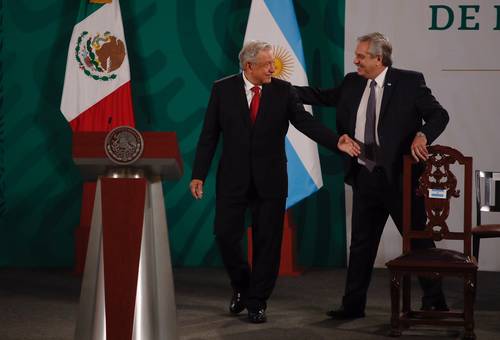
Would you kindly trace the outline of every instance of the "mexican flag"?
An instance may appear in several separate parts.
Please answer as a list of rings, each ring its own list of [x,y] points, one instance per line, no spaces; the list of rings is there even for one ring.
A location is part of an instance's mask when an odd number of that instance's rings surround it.
[[[130,83],[130,70],[120,9],[119,0],[82,0],[80,6],[77,22],[74,27],[68,51],[66,70],[61,106],[61,111],[70,124],[73,132],[104,131],[109,131],[118,126],[124,125],[135,126]],[[84,182],[83,187],[82,204],[79,227],[75,231],[75,273],[79,275],[83,272],[96,185],[96,182]]]
[[[119,0],[82,0],[76,25],[75,24],[69,46],[63,92],[61,103],[61,111],[72,127],[73,131],[108,131],[117,126],[124,125],[135,126],[131,94],[129,64],[122,21]]]

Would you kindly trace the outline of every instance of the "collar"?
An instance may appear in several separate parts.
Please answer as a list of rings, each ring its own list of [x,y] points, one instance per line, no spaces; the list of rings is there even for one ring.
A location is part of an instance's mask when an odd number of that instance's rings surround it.
[[[384,88],[383,87],[385,83],[385,79],[387,74],[388,68],[389,67],[385,67],[383,71],[374,79],[376,81],[377,85],[377,87],[382,88]]]
[[[245,90],[248,91],[250,91],[254,86],[258,86],[262,91],[262,85],[255,85],[248,80],[245,75],[243,71],[242,73],[242,75],[244,82]]]

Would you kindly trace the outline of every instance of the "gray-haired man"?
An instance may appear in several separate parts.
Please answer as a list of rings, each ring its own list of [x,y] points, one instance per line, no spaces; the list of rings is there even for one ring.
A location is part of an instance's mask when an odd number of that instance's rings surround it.
[[[266,303],[275,285],[279,269],[283,219],[288,186],[286,165],[285,138],[290,123],[312,139],[335,151],[340,150],[352,156],[359,155],[359,146],[347,136],[339,137],[316,120],[301,105],[291,84],[272,77],[274,70],[273,46],[265,42],[251,41],[244,46],[239,55],[242,73],[227,77],[214,83],[196,153],[190,186],[191,194],[197,199],[202,198],[204,183],[220,136],[223,135],[222,152],[217,171],[216,194],[216,211],[214,233],[233,288],[233,294],[230,304],[230,312],[235,315],[247,308],[250,323],[266,322]],[[244,216],[247,209],[252,210],[253,262],[251,271],[242,250],[241,243],[245,231]]]
[[[431,93],[421,73],[393,68],[391,58],[392,46],[383,34],[376,32],[359,37],[353,61],[358,71],[347,74],[339,87],[325,90],[307,87],[297,87],[299,96],[305,104],[336,106],[337,131],[350,136],[363,143],[360,157],[348,159],[345,164],[345,181],[353,187],[352,229],[349,264],[345,292],[340,309],[327,312],[330,317],[337,319],[358,318],[364,316],[368,288],[382,232],[390,214],[400,232],[402,228],[402,171],[403,155],[410,152],[416,160],[427,160],[427,145],[433,142],[445,128],[449,119],[448,114]],[[441,288],[440,281],[419,278],[424,291],[422,309],[448,310]],[[412,201],[412,226],[421,227],[425,226],[426,217],[422,199],[416,196]],[[432,240],[418,240],[414,247],[427,248],[434,247]]]

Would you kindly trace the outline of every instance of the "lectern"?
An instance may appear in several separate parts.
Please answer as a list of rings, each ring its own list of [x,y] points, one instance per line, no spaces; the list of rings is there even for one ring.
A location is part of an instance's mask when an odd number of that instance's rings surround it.
[[[161,179],[176,180],[182,176],[182,163],[175,132],[140,132],[129,127],[119,127],[109,132],[81,132],[73,134],[73,158],[85,180],[97,180],[95,199],[80,298],[80,302],[75,336],[75,340],[126,340],[177,339],[175,299],[162,186]]]

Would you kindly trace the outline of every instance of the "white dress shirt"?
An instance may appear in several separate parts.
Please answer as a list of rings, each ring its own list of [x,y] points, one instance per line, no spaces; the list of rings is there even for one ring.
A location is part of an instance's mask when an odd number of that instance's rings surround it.
[[[360,102],[357,112],[356,124],[355,129],[355,139],[360,141],[364,143],[364,139],[366,120],[366,113],[367,107],[370,91],[370,84],[372,80],[368,79],[367,83]],[[374,79],[376,82],[375,90],[376,106],[375,135],[376,144],[380,145],[379,141],[378,130],[378,124],[384,88],[384,83],[387,71],[387,67]],[[358,162],[361,164],[365,164],[363,161],[358,158]]]
[[[257,85],[252,84],[246,77],[244,73],[245,72],[242,72],[245,88],[245,92],[249,108],[252,99],[254,95],[254,93],[251,89]],[[262,85],[258,85],[257,87],[259,87],[262,92]]]

